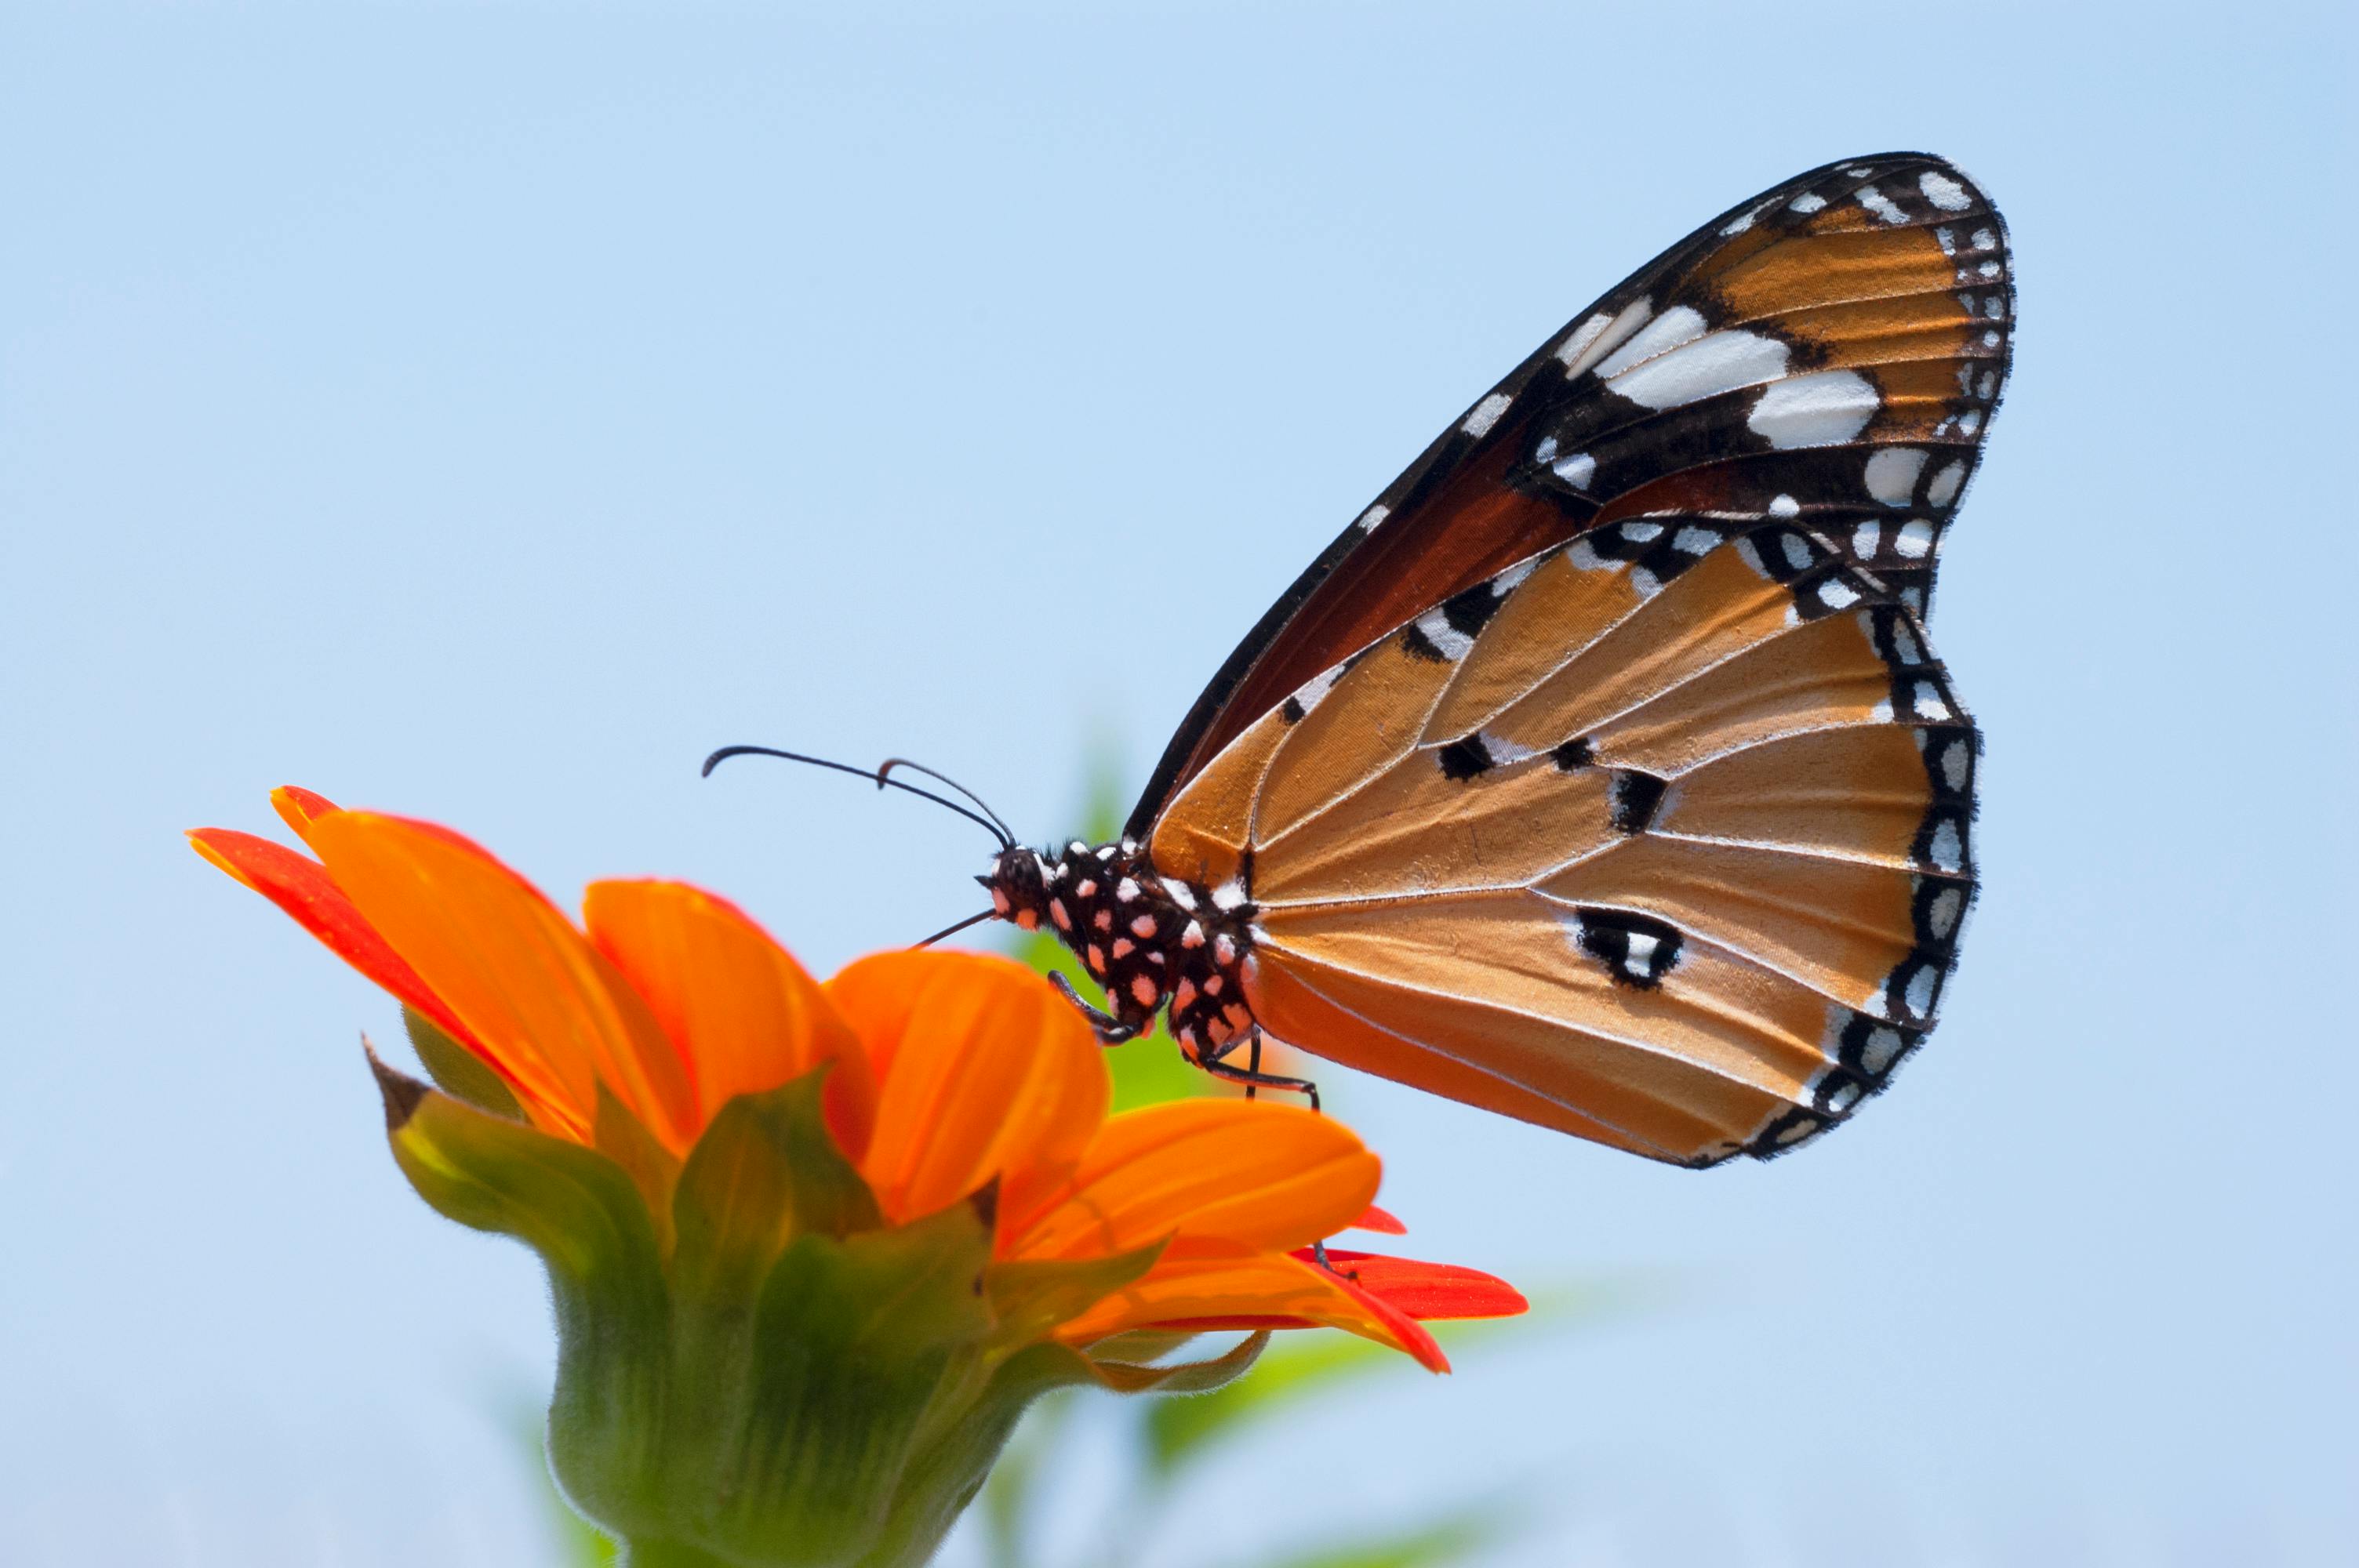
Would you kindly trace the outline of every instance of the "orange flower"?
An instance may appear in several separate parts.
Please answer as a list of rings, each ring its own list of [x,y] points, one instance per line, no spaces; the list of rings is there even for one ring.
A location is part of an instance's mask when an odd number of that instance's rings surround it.
[[[1333,1325],[1405,1351],[1438,1371],[1447,1364],[1419,1317],[1499,1315],[1524,1310],[1513,1289],[1474,1271],[1354,1254],[1344,1274],[1318,1265],[1310,1245],[1364,1220],[1369,1228],[1398,1228],[1372,1205],[1381,1167],[1354,1134],[1331,1119],[1269,1102],[1195,1099],[1108,1117],[1109,1081],[1086,1024],[1031,972],[1006,959],[954,952],[897,952],[868,957],[821,985],[738,908],[713,894],[668,881],[601,881],[588,889],[579,928],[516,873],[462,836],[429,823],[339,808],[314,794],[287,787],[273,803],[317,859],[225,828],[192,832],[198,851],[282,909],[408,1008],[423,1049],[441,1036],[496,1076],[471,1102],[515,1116],[549,1137],[613,1153],[640,1184],[663,1246],[671,1245],[670,1185],[726,1106],[826,1070],[822,1104],[828,1135],[865,1184],[883,1224],[902,1227],[987,1194],[995,1266],[1076,1266],[1152,1254],[1143,1270],[1036,1301],[1032,1336],[1087,1347],[1130,1330]],[[388,1087],[397,1112],[424,1089]]]

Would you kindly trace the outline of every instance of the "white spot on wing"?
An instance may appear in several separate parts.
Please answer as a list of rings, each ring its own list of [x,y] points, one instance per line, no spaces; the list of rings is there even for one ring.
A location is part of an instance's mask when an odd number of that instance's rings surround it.
[[[1712,530],[1693,525],[1681,527],[1672,541],[1674,548],[1681,553],[1699,557],[1706,553],[1721,541],[1721,535]]]
[[[1707,328],[1701,315],[1691,308],[1680,306],[1650,321],[1614,351],[1600,359],[1594,367],[1599,377],[1610,380],[1645,361],[1702,337]]]
[[[1485,396],[1467,416],[1460,427],[1465,433],[1478,438],[1487,434],[1512,405],[1512,398],[1504,392],[1495,392]]]
[[[1816,212],[1827,205],[1826,198],[1816,193],[1806,193],[1791,200],[1789,209],[1797,213],[1807,214]]]
[[[1918,478],[1930,456],[1924,449],[1909,448],[1881,448],[1867,459],[1864,479],[1870,496],[1888,506],[1906,506],[1911,499]]]
[[[1965,463],[1961,460],[1951,462],[1936,472],[1927,491],[1927,502],[1934,507],[1946,506],[1954,499],[1963,477]]]
[[[1935,170],[1927,169],[1920,174],[1919,181],[1920,190],[1934,206],[1947,211],[1962,211],[1973,206],[1972,198],[1961,183]]]
[[[1373,530],[1389,515],[1389,509],[1381,503],[1370,507],[1356,522],[1356,526],[1364,532]]]
[[[1767,514],[1774,517],[1788,518],[1798,516],[1801,509],[1799,502],[1791,494],[1782,493],[1773,497],[1767,509]]]
[[[1594,458],[1588,453],[1580,453],[1560,460],[1551,465],[1551,470],[1560,479],[1576,489],[1585,490],[1593,480],[1596,465]]]
[[[1913,560],[1924,558],[1932,550],[1933,530],[1930,523],[1922,519],[1911,519],[1900,527],[1895,540],[1895,550],[1903,557]]]
[[[1859,1065],[1872,1076],[1882,1076],[1897,1058],[1905,1043],[1903,1037],[1897,1031],[1888,1027],[1879,1027],[1870,1032],[1862,1047]]]
[[[1854,438],[1873,418],[1881,403],[1875,386],[1858,373],[1847,369],[1814,373],[1775,383],[1765,389],[1747,419],[1748,427],[1780,449],[1837,444]]]
[[[1935,866],[1942,870],[1954,871],[1961,869],[1962,861],[1962,842],[1957,824],[1953,820],[1944,819],[1932,834],[1929,846],[1929,858]]]
[[[1791,350],[1783,342],[1748,331],[1726,330],[1701,336],[1670,348],[1617,373],[1600,368],[1612,390],[1648,408],[1658,410],[1685,406],[1732,391],[1769,382],[1786,373]],[[1667,325],[1683,311],[1700,323],[1702,318],[1683,307],[1664,316],[1656,325]],[[1626,355],[1638,349],[1647,335],[1643,333],[1622,351]]]
[[[1601,314],[1590,318],[1560,345],[1555,355],[1566,364],[1567,379],[1574,378],[1592,367],[1645,324],[1652,315],[1651,299],[1643,296],[1609,320]]]
[[[1890,198],[1872,185],[1862,189],[1856,195],[1864,208],[1886,224],[1894,225],[1906,224],[1908,221],[1908,214]]]
[[[1464,658],[1473,646],[1473,639],[1451,625],[1439,608],[1426,612],[1416,619],[1415,626],[1445,659],[1454,663]]]
[[[1852,540],[1853,556],[1862,560],[1873,559],[1880,545],[1881,524],[1872,520],[1859,524],[1854,530]]]

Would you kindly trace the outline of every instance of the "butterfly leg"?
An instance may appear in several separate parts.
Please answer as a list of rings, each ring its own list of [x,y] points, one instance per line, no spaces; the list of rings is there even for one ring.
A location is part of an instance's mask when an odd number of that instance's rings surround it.
[[[1291,1090],[1306,1096],[1313,1111],[1321,1111],[1320,1095],[1314,1083],[1307,1079],[1264,1073],[1259,1070],[1261,1037],[1257,1029],[1250,1037],[1252,1048],[1249,1066],[1242,1067],[1230,1064],[1225,1058],[1236,1048],[1234,1044],[1218,1054],[1197,1058],[1197,1065],[1208,1073],[1226,1080],[1245,1085],[1249,1098],[1260,1087]]]
[[[1092,1025],[1101,1044],[1109,1046],[1124,1044],[1132,1039],[1140,1032],[1140,1024],[1125,1022],[1084,1000],[1078,993],[1067,977],[1060,972],[1051,971],[1049,977],[1051,984]]]

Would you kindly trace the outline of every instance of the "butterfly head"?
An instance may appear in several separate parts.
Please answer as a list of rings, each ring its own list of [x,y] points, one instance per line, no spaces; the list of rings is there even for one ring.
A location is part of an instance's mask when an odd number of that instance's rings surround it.
[[[991,893],[995,915],[1028,931],[1038,929],[1045,918],[1049,897],[1049,884],[1061,869],[1033,849],[1018,845],[1006,848],[993,858],[990,871],[974,879]]]

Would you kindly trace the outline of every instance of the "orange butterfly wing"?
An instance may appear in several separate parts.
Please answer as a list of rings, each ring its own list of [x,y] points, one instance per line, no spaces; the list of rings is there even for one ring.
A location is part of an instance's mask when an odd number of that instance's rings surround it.
[[[1309,568],[1224,663],[1173,738],[1127,825],[1142,839],[1185,784],[1243,730],[1343,656],[1516,562],[1607,521],[1669,510],[1757,512],[1777,495],[1793,497],[1801,520],[1923,612],[1940,537],[1959,501],[2006,378],[2014,306],[2006,232],[1994,208],[1957,168],[1929,154],[1890,153],[1827,165],[1752,198],[1671,247],[1576,319],[1473,406]]]
[[[1849,1116],[1930,1029],[1973,883],[1969,847],[1975,738],[1913,611],[1781,499],[1751,520],[1672,513],[1606,524],[1477,584],[1316,677],[1250,726],[1188,783],[1158,824],[1148,849],[1160,871],[1206,883],[1245,879],[1255,908],[1247,1000],[1268,1033],[1316,1054],[1469,1102],[1653,1157],[1690,1164],[1780,1152]]]

